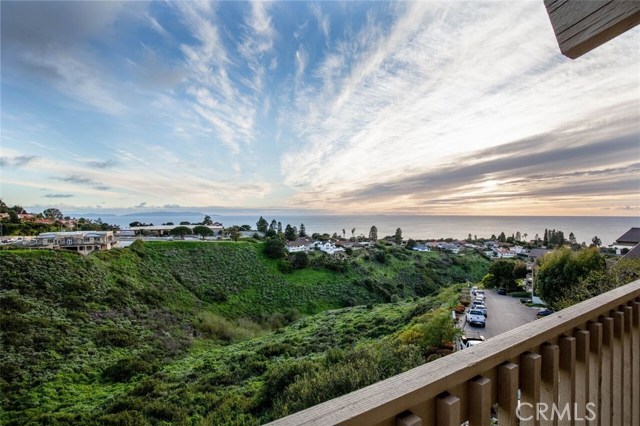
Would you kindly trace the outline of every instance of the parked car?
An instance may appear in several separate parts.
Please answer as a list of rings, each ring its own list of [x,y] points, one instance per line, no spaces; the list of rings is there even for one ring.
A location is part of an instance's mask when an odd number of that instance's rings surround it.
[[[472,304],[484,304],[484,303],[486,299],[483,297],[476,297],[472,302]]]
[[[472,347],[484,342],[485,341],[485,337],[481,335],[477,332],[467,332],[465,335],[461,336],[459,340],[456,343],[456,350],[460,350]]]
[[[488,312],[486,306],[483,304],[478,304],[480,305],[476,305],[473,309],[482,311],[486,319],[488,315],[487,316]]]
[[[540,309],[539,309],[536,315],[538,319],[552,314],[555,312],[551,309],[547,308],[542,308]]]
[[[497,294],[502,295],[506,295],[507,293],[506,289],[504,288],[500,288],[497,290]]]
[[[473,326],[473,325],[477,325],[484,328],[486,325],[486,319],[483,312],[481,310],[471,309],[467,314],[466,319],[467,323],[468,323]]]

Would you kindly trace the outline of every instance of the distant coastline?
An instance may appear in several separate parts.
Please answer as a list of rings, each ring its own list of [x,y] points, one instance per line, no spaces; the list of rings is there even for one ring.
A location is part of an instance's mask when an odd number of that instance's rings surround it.
[[[269,221],[273,219],[282,222],[283,226],[289,224],[298,226],[303,222],[309,234],[315,232],[341,235],[344,228],[346,235],[351,237],[351,230],[355,228],[355,235],[367,235],[371,226],[376,226],[380,237],[393,234],[399,226],[406,238],[423,239],[455,238],[464,239],[469,235],[486,238],[504,231],[507,236],[519,232],[532,240],[537,233],[541,237],[546,229],[562,230],[567,235],[572,231],[579,242],[589,242],[596,235],[608,246],[631,227],[640,227],[640,218],[629,216],[441,216],[419,215],[302,215],[274,215],[264,214],[264,218]],[[193,212],[152,212],[148,213],[128,213],[123,215],[88,213],[82,217],[94,219],[101,218],[106,222],[125,228],[133,221],[157,224],[171,222],[177,225],[182,221],[199,222],[204,218],[205,213]],[[215,220],[227,226],[248,224],[254,227],[261,214],[235,215],[224,215],[208,214]]]

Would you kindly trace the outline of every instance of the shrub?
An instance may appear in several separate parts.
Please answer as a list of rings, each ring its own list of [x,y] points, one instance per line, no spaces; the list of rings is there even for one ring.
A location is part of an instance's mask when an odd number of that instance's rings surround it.
[[[265,255],[271,258],[275,259],[279,259],[285,256],[286,252],[285,251],[285,247],[284,243],[281,239],[276,236],[266,238],[264,245],[264,251]]]
[[[137,374],[148,375],[153,371],[153,366],[148,362],[138,359],[130,358],[126,358],[118,361],[114,364],[106,368],[103,372],[102,377],[107,380],[115,382],[125,382],[129,380]]]
[[[105,346],[110,345],[118,347],[128,347],[133,346],[136,342],[136,337],[128,330],[121,328],[107,326],[98,330],[96,337],[97,343]]]

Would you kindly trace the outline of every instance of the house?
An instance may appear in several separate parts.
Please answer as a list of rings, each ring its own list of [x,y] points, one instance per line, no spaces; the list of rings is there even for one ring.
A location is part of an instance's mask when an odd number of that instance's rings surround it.
[[[528,259],[533,262],[535,262],[538,258],[551,251],[550,249],[542,248],[535,248],[530,251],[528,255]]]
[[[185,225],[165,225],[135,226],[128,228],[133,231],[134,231],[136,235],[156,235],[154,236],[170,235],[171,230],[179,226],[183,226],[191,229],[192,230],[197,226],[205,226],[212,230],[216,234],[220,232],[224,229],[221,223],[217,222],[211,225],[197,225],[193,224]]]
[[[340,247],[336,247],[336,246],[333,242],[329,241],[327,242],[317,242],[314,244],[316,248],[325,253],[330,254],[335,254],[335,253],[344,251],[344,249]]]
[[[306,252],[314,248],[314,244],[309,239],[305,238],[299,238],[293,241],[289,241],[285,243],[285,247],[289,253],[299,252]]]
[[[509,258],[513,258],[517,255],[515,253],[510,251],[511,250],[500,248],[496,248],[495,250],[494,248],[495,257],[500,258],[505,258],[505,259]]]
[[[422,244],[420,244],[413,247],[412,250],[422,252],[430,252],[431,250],[429,246]]]
[[[629,252],[624,255],[622,259],[635,259],[640,258],[640,228],[633,227],[615,241],[614,245],[621,246],[626,247],[624,248],[632,247]]]
[[[635,246],[640,243],[640,228],[633,227],[615,241],[615,245],[626,246]]]
[[[71,231],[69,232],[54,232],[40,233],[35,239],[34,247],[47,249],[66,250],[78,252],[82,254],[88,254],[97,250],[110,250],[118,242],[112,231]]]

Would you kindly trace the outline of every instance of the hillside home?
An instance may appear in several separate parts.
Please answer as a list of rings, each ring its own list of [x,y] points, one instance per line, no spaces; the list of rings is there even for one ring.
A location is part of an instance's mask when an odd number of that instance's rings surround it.
[[[332,254],[332,255],[338,252],[342,252],[345,250],[344,249],[340,247],[336,247],[336,245],[332,242],[316,242],[315,245],[319,250],[323,252],[328,254]]]
[[[422,252],[429,252],[431,251],[430,247],[423,244],[419,244],[421,245],[417,245],[411,250]]]
[[[85,255],[97,250],[110,250],[118,242],[112,231],[72,231],[70,232],[52,232],[42,233],[35,237],[35,247],[47,249],[54,249],[75,251]]]
[[[285,243],[285,247],[289,253],[299,252],[306,252],[314,248],[314,244],[309,239],[305,238],[299,238],[294,241],[289,241]]]

